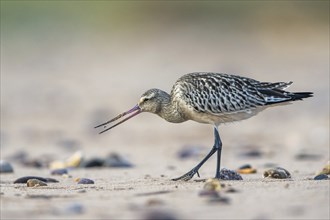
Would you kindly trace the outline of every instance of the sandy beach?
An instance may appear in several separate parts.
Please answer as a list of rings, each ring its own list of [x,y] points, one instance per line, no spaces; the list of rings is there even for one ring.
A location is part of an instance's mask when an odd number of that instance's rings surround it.
[[[1,3],[1,159],[10,163],[14,171],[10,173],[0,173],[0,219],[330,219],[330,180],[313,180],[329,161],[329,1],[281,1],[281,5],[274,2],[206,2],[97,2],[6,2]],[[151,88],[159,88],[169,92],[175,81],[184,74],[197,71],[226,72],[269,82],[294,81],[289,91],[314,93],[314,97],[283,106],[270,108],[248,120],[221,125],[219,129],[223,144],[221,167],[236,170],[247,163],[258,171],[252,174],[242,174],[243,181],[220,181],[222,187],[217,193],[219,197],[202,194],[207,180],[215,176],[216,156],[212,157],[200,170],[200,175],[187,182],[170,180],[189,171],[207,154],[213,144],[213,126],[190,121],[179,124],[171,124],[155,115],[144,113],[106,133],[100,135],[94,127],[135,106],[142,93]],[[109,167],[103,166],[70,168],[67,175],[51,175],[53,161],[65,161],[77,152],[81,152],[81,164],[92,161],[102,161],[111,154],[121,155],[132,167]],[[29,188],[25,183],[14,184],[14,180],[26,176],[35,176],[55,179],[60,182]],[[264,171],[277,166],[285,168],[292,176],[287,179],[263,178]],[[87,178],[93,180],[94,184],[77,184],[75,178]],[[179,156],[183,150],[187,151],[188,157]]]

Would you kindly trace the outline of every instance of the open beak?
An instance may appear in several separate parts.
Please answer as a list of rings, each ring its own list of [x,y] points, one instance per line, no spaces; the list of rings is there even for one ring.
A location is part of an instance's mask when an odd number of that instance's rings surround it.
[[[101,131],[99,134],[103,133],[115,127],[120,124],[137,115],[142,112],[139,106],[137,105],[131,109],[125,112],[110,120],[95,127],[93,128],[98,128],[104,126],[105,130]],[[132,114],[130,115],[124,119],[115,124],[110,127],[107,128],[107,126],[108,124],[117,120],[128,114]]]

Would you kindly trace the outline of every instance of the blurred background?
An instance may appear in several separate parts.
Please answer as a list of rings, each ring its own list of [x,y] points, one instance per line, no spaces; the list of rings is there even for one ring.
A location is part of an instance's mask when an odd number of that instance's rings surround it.
[[[1,1],[1,157],[10,155],[17,150],[27,151],[34,155],[53,154],[64,158],[77,150],[82,150],[88,155],[98,155],[114,150],[124,153],[139,165],[166,164],[175,150],[187,144],[210,146],[213,141],[212,127],[191,122],[180,124],[171,124],[153,115],[142,114],[110,132],[99,135],[93,127],[134,106],[143,92],[150,88],[159,88],[169,92],[176,79],[189,72],[204,71],[221,72],[241,75],[263,81],[293,81],[290,91],[314,91],[315,97],[288,106],[269,109],[257,116],[246,121],[220,126],[223,143],[228,151],[238,146],[258,144],[266,149],[276,149],[290,154],[304,150],[320,153],[327,160],[329,153],[329,1],[122,1]],[[228,164],[232,159],[224,157],[224,165]],[[154,154],[166,155],[151,159]],[[213,173],[214,164],[212,163],[209,173]],[[150,156],[150,161],[144,159],[146,155]]]

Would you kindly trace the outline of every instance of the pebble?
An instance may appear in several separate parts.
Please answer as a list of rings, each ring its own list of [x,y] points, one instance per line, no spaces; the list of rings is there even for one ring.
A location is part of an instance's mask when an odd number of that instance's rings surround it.
[[[324,167],[320,173],[318,174],[323,174],[330,175],[330,160]]]
[[[198,146],[185,146],[180,150],[178,151],[177,155],[180,159],[195,158],[199,158],[203,152],[203,148]]]
[[[252,166],[248,164],[244,165],[240,167],[239,168],[237,171],[238,173],[243,174],[252,174],[257,172],[258,171],[254,168],[252,168]]]
[[[244,147],[244,151],[241,154],[240,152],[240,156],[244,157],[253,158],[259,158],[263,156],[263,152],[261,152],[261,150],[257,149],[260,147],[256,146],[246,146],[248,147]]]
[[[157,206],[164,205],[165,204],[163,200],[152,198],[154,199],[150,199],[146,201],[146,206]]]
[[[72,203],[68,205],[65,209],[63,214],[73,215],[74,214],[82,214],[84,211],[84,206],[80,203]]]
[[[58,180],[51,178],[44,178],[46,179],[48,183],[55,183],[60,182]]]
[[[105,161],[103,160],[105,159],[98,158],[94,158],[92,159],[91,159],[82,163],[81,166],[82,167],[87,168],[96,167],[100,167],[104,166]]]
[[[147,220],[177,220],[178,218],[172,213],[168,211],[164,210],[153,210],[143,215],[145,216],[140,219]]]
[[[120,155],[116,153],[112,153],[105,159],[104,164],[104,166],[109,167],[124,167],[128,168],[129,167],[133,167],[133,164],[131,163],[126,159]]]
[[[78,185],[79,184],[94,184],[94,181],[90,179],[86,178],[78,178],[76,180]]]
[[[80,163],[81,164],[83,160],[83,153],[80,151],[75,152],[71,157],[69,157],[66,161],[66,167],[79,167]]]
[[[65,168],[61,168],[63,169],[55,169],[51,171],[51,175],[59,175],[68,174],[68,170]]]
[[[329,179],[328,175],[324,174],[320,174],[316,176],[315,175],[314,180],[325,180]]]
[[[323,156],[319,154],[309,153],[305,153],[303,152],[298,154],[295,157],[295,159],[300,160],[305,160],[303,161],[309,160],[313,161],[318,160]]]
[[[222,170],[221,168],[220,175],[220,179],[225,180],[243,180],[242,176],[240,174],[233,170],[228,170],[230,169],[223,168]]]
[[[47,179],[42,177],[34,176],[27,176],[19,178],[14,181],[14,184],[21,183],[28,183],[26,182],[30,179],[35,179],[45,182],[47,182]]]
[[[273,168],[265,171],[263,175],[264,178],[269,178],[282,179],[291,178],[291,174],[285,169],[280,167],[275,167],[277,168]]]
[[[82,163],[84,158],[82,153],[81,151],[77,151],[65,161],[61,161],[57,160],[52,162],[49,164],[49,168],[52,170],[59,169],[75,167],[79,167],[81,163]]]
[[[230,203],[230,199],[228,197],[220,196],[220,195],[217,197],[211,198],[207,201],[210,203],[217,203],[228,204]]]
[[[58,216],[59,215],[64,217],[63,219],[70,219],[72,218],[66,216],[78,215],[83,214],[85,210],[84,206],[81,203],[77,202],[72,202],[72,203],[64,205],[62,204],[60,207],[62,208],[57,208],[52,211],[54,215]],[[57,219],[56,217],[55,219]],[[59,218],[61,219],[63,218]]]
[[[12,165],[8,162],[3,160],[0,160],[0,173],[10,173],[14,172]]]
[[[47,186],[46,182],[42,181],[41,181],[38,179],[31,179],[27,180],[27,186],[30,187],[46,186]]]
[[[209,191],[220,191],[221,187],[221,185],[219,179],[211,178],[207,180],[203,187],[204,190]]]

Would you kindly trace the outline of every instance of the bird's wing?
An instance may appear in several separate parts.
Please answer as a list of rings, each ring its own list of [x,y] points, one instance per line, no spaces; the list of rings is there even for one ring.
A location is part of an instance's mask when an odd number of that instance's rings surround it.
[[[172,97],[174,92],[180,95],[182,100],[184,100],[186,104],[192,107],[198,112],[214,114],[229,114],[242,111],[250,110],[258,107],[277,102],[281,102],[291,100],[282,89],[290,85],[291,83],[285,83],[281,82],[275,83],[261,82],[249,78],[232,75],[213,73],[191,73],[182,77],[177,81],[172,90]]]

